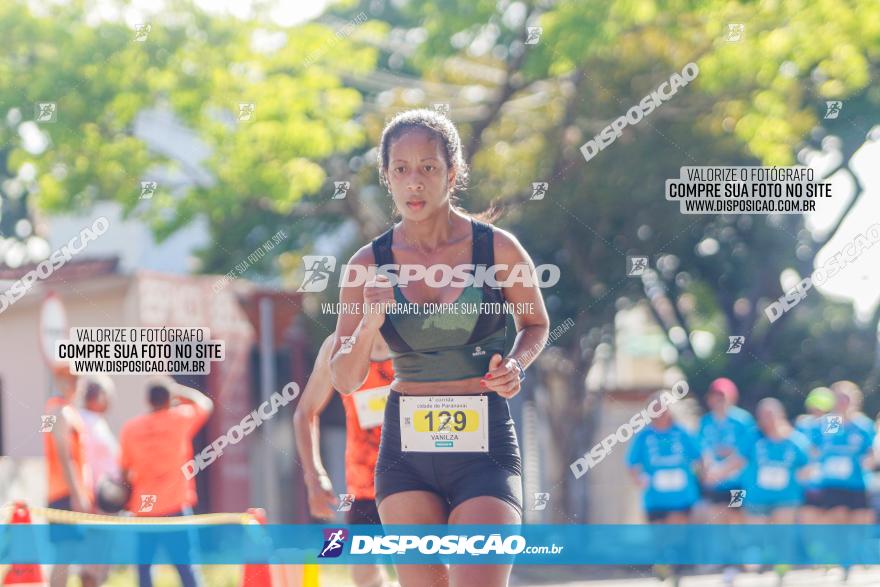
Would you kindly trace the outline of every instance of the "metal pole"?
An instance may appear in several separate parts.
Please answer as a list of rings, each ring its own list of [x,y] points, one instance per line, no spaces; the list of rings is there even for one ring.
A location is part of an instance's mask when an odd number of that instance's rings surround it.
[[[277,470],[275,463],[276,456],[272,442],[275,423],[272,419],[263,422],[261,434],[261,441],[263,450],[257,452],[260,463],[260,474],[257,480],[259,487],[258,493],[263,499],[269,522],[278,521],[280,512]],[[274,302],[269,296],[260,299],[259,306],[260,332],[260,403],[267,401],[276,390],[275,363],[275,353],[273,335]]]

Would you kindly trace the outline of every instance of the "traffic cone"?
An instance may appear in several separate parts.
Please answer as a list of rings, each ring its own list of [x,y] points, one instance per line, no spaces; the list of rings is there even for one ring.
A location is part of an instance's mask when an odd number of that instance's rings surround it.
[[[241,587],[272,587],[272,579],[269,565],[265,564],[245,564],[244,567]],[[265,510],[261,508],[251,508],[246,511],[251,517],[251,522],[262,525],[266,524],[267,519]]]
[[[245,564],[241,587],[319,587],[319,568],[317,564],[294,565],[280,564]],[[264,525],[267,521],[266,512],[261,508],[251,508],[246,511],[250,516],[253,523]]]
[[[36,586],[45,586],[48,584],[44,581],[41,566],[38,564],[32,564],[14,563],[10,567],[3,580],[2,586],[11,585],[21,586],[25,585]],[[9,524],[31,524],[31,519],[30,514],[25,503],[20,501],[13,503],[13,511]]]

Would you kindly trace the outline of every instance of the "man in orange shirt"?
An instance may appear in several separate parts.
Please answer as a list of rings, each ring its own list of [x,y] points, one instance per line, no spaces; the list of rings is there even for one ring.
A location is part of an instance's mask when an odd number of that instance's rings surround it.
[[[375,501],[374,469],[378,456],[385,400],[394,376],[390,358],[390,350],[382,337],[377,337],[371,351],[370,370],[362,387],[353,394],[342,396],[346,422],[345,472],[348,495],[346,522],[350,524],[381,524]],[[314,518],[332,519],[338,500],[320,457],[319,416],[331,399],[334,391],[331,384],[329,363],[336,335],[330,335],[321,346],[312,372],[294,415],[294,432],[306,483],[310,512]],[[352,577],[356,587],[374,587],[386,585],[386,578],[380,565],[352,565]]]
[[[85,458],[85,426],[75,405],[81,387],[77,382],[77,376],[70,374],[68,362],[58,362],[53,365],[52,371],[59,394],[51,396],[46,402],[42,427],[47,467],[48,491],[48,507],[55,509],[83,512],[90,512],[92,508],[92,498],[88,480]],[[69,565],[59,564],[53,566],[50,578],[51,587],[62,587],[66,585],[69,572]],[[81,581],[85,587],[98,584],[85,570],[81,575]]]
[[[160,376],[149,380],[147,387],[147,395],[150,411],[127,422],[120,432],[121,455],[120,461],[123,477],[131,487],[131,497],[127,508],[138,516],[178,516],[191,514],[197,499],[194,479],[185,477],[181,469],[193,456],[192,441],[213,410],[213,400],[196,390],[176,383],[169,376]],[[191,587],[201,584],[191,565],[176,565],[184,587]],[[139,583],[141,587],[152,587],[151,565],[143,564],[138,567]],[[173,406],[172,396],[178,400]]]

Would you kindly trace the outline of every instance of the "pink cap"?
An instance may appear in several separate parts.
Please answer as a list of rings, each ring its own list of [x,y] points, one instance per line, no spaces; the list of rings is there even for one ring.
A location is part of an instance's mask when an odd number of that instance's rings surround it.
[[[708,393],[718,392],[725,396],[729,403],[734,404],[738,401],[738,390],[736,385],[731,379],[721,377],[723,378],[718,378],[711,382],[708,389]]]

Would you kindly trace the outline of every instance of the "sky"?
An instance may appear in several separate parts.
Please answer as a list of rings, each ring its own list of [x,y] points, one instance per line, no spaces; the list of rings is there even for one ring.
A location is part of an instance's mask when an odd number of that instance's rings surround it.
[[[834,237],[820,252],[815,263],[820,266],[854,239],[857,234],[864,233],[870,225],[880,223],[880,165],[880,129],[875,129],[871,136],[876,140],[867,142],[853,157],[852,166],[864,186],[864,191],[859,202]],[[866,319],[880,300],[880,242],[865,251],[852,263],[817,289],[827,296],[842,300],[853,300],[856,311],[862,319]],[[817,235],[826,234],[835,223],[841,212],[851,199],[854,186],[852,181],[845,173],[838,173],[831,180],[832,198],[822,203],[815,212],[807,213],[806,226]],[[833,167],[839,160],[832,156],[821,156],[809,165],[819,172]]]
[[[271,12],[272,21],[282,26],[291,26],[315,18],[323,12],[328,4],[329,0],[283,0],[274,3],[274,7]],[[97,19],[118,19],[121,15],[129,25],[149,23],[149,16],[163,10],[172,0],[133,0],[131,7],[126,10],[124,14],[120,15],[110,0],[99,0],[94,16]],[[217,14],[227,14],[240,18],[249,18],[252,14],[253,0],[195,0],[195,4],[208,13]]]

